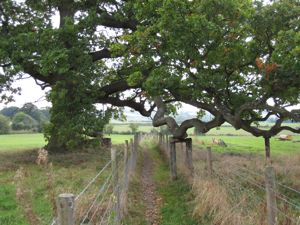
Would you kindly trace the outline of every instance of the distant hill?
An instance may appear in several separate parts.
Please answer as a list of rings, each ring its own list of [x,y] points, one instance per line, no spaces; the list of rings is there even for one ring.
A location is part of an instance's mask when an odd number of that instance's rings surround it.
[[[152,122],[151,118],[142,116],[137,112],[133,111],[129,109],[125,109],[124,114],[126,115],[127,121],[128,122],[135,122],[146,123],[150,123]],[[179,123],[181,123],[187,119],[191,119],[196,117],[196,112],[192,111],[185,111],[181,110],[177,116],[176,115],[175,120]],[[203,118],[204,121],[208,121],[211,120],[211,115],[205,115]],[[122,123],[122,121],[116,120],[112,120],[112,123]]]

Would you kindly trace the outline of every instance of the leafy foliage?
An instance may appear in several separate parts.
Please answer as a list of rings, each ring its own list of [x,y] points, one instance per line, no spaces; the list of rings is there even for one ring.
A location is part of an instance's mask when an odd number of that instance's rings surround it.
[[[9,118],[6,117],[0,114],[0,134],[5,134],[9,133],[10,128],[10,124],[8,123],[10,123]]]
[[[266,4],[262,1],[241,0],[211,1],[167,0],[135,1],[43,1],[39,3],[33,1],[17,2],[5,0],[0,3],[0,9],[2,13],[0,33],[0,63],[4,69],[0,79],[1,83],[0,90],[12,89],[10,83],[27,73],[41,82],[42,89],[50,85],[52,89],[48,97],[53,105],[51,112],[52,118],[46,134],[50,149],[73,148],[85,142],[87,137],[101,131],[114,110],[111,105],[121,107],[128,106],[138,111],[143,115],[150,116],[154,109],[158,108],[154,121],[155,126],[168,125],[179,138],[184,138],[187,129],[196,126],[199,131],[204,132],[225,122],[231,123],[236,129],[243,129],[255,135],[269,138],[284,129],[300,132],[297,130],[280,126],[286,119],[299,120],[299,112],[290,112],[286,106],[296,106],[300,101],[299,52],[299,0],[281,0]],[[213,121],[203,122],[200,117],[184,121],[178,126],[171,117],[165,118],[165,114],[175,116],[178,106],[173,102],[184,102],[214,115]],[[268,131],[259,130],[253,124],[268,119],[271,115],[277,118],[275,125]],[[51,16],[55,13],[59,13],[60,17],[59,25],[54,26]],[[95,107],[97,103],[110,104],[106,112]],[[130,97],[125,94],[126,89],[131,91]],[[10,99],[7,95],[4,100]]]
[[[25,114],[30,116],[34,121],[35,119],[34,127],[29,126],[28,128],[23,127],[22,129],[17,126],[13,126],[12,129],[21,130],[25,129],[26,130],[28,129],[32,131],[41,132],[43,131],[44,127],[49,121],[50,116],[49,112],[49,108],[40,109],[32,103],[25,103],[21,108],[14,106],[4,108],[0,111],[0,115],[1,114],[10,118],[11,120],[17,113],[21,112]]]
[[[28,130],[32,129],[37,125],[37,121],[33,119],[30,115],[28,115],[23,112],[19,112],[15,114],[12,120],[12,129],[17,130]]]

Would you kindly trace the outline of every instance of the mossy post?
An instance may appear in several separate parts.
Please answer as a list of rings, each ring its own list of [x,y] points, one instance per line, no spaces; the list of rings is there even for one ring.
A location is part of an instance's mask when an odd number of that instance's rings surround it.
[[[114,199],[114,207],[113,209],[115,213],[114,221],[114,225],[115,224],[119,225],[121,220],[120,200],[120,190],[118,180],[119,180],[118,169],[118,162],[117,158],[116,149],[115,148],[111,148],[112,174],[113,189]]]
[[[267,210],[267,219],[268,225],[276,225],[277,223],[277,211],[276,194],[275,175],[274,168],[271,166],[267,166],[265,169],[265,178],[266,190]]]
[[[139,140],[139,134],[136,133],[134,136],[134,141],[133,139],[134,144],[133,155],[134,153],[133,158],[133,170],[135,169],[137,157],[138,150]]]
[[[75,197],[73,194],[67,193],[63,193],[65,194],[60,194],[57,200],[57,207],[58,221],[58,225],[75,225]]]
[[[163,137],[161,133],[159,133],[159,145],[161,148],[163,141]]]
[[[176,158],[176,142],[171,138],[169,143],[170,147],[169,149],[170,153],[170,166],[171,178],[172,180],[176,180],[177,179],[177,175]]]
[[[122,216],[127,213],[127,209],[126,205],[127,201],[127,194],[129,183],[129,168],[130,164],[129,163],[129,153],[130,155],[129,148],[129,144],[128,140],[125,141],[124,158],[124,187],[122,191],[121,198],[121,204]]]
[[[192,151],[192,139],[190,138],[188,138],[185,140],[186,144],[186,157],[185,159],[186,165],[190,172],[190,175],[193,176],[194,170],[193,164]]]
[[[166,139],[165,146],[166,151],[168,151],[169,147],[169,138],[167,133],[165,136]]]
[[[212,156],[212,154],[211,147],[207,147],[207,166],[208,174],[211,176],[213,173]]]
[[[133,159],[134,155],[134,144],[133,139],[130,139],[130,151],[129,166],[129,170],[131,174],[133,173],[134,169],[134,163],[133,165],[134,157]]]

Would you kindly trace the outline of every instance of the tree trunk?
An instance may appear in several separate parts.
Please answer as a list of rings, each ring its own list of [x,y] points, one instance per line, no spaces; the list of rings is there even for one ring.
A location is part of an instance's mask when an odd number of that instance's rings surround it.
[[[51,135],[48,139],[48,144],[44,147],[50,152],[63,152],[67,151],[67,147],[66,144],[62,143],[59,139],[58,135]]]
[[[45,136],[48,142],[46,147],[48,151],[53,152],[62,152],[68,150],[72,150],[76,147],[81,143],[83,137],[80,133],[80,126],[78,126],[81,122],[78,117],[80,111],[78,110],[80,106],[78,102],[77,103],[75,99],[76,93],[73,88],[68,87],[65,83],[64,85],[60,84],[52,88],[49,98],[50,98],[52,105],[50,112],[51,113],[50,124],[46,127],[45,132]]]

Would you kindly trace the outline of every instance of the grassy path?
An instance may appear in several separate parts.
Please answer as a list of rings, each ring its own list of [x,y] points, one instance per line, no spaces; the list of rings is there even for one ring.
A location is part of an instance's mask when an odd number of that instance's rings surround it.
[[[148,152],[146,151],[144,154],[142,173],[142,182],[143,200],[146,208],[145,212],[145,216],[147,223],[154,225],[158,225],[160,220],[160,205],[161,199],[158,195],[156,190],[156,186],[153,180],[153,161]]]
[[[170,179],[169,168],[166,162],[162,160],[162,156],[159,151],[158,147],[149,146],[149,154],[153,161],[154,170],[153,177],[156,188],[158,193],[161,198],[161,205],[160,212],[161,216],[160,225],[195,225],[199,224],[192,218],[192,201],[193,197],[191,193],[191,188],[183,178],[180,178],[176,181],[171,182]]]
[[[201,225],[192,217],[193,203],[193,196],[191,192],[191,188],[183,178],[180,178],[176,181],[171,181],[168,164],[163,158],[158,148],[151,143],[143,143],[143,150],[140,151],[139,159],[137,163],[137,168],[130,184],[129,191],[129,197],[128,214],[124,220],[124,224],[129,225]]]

